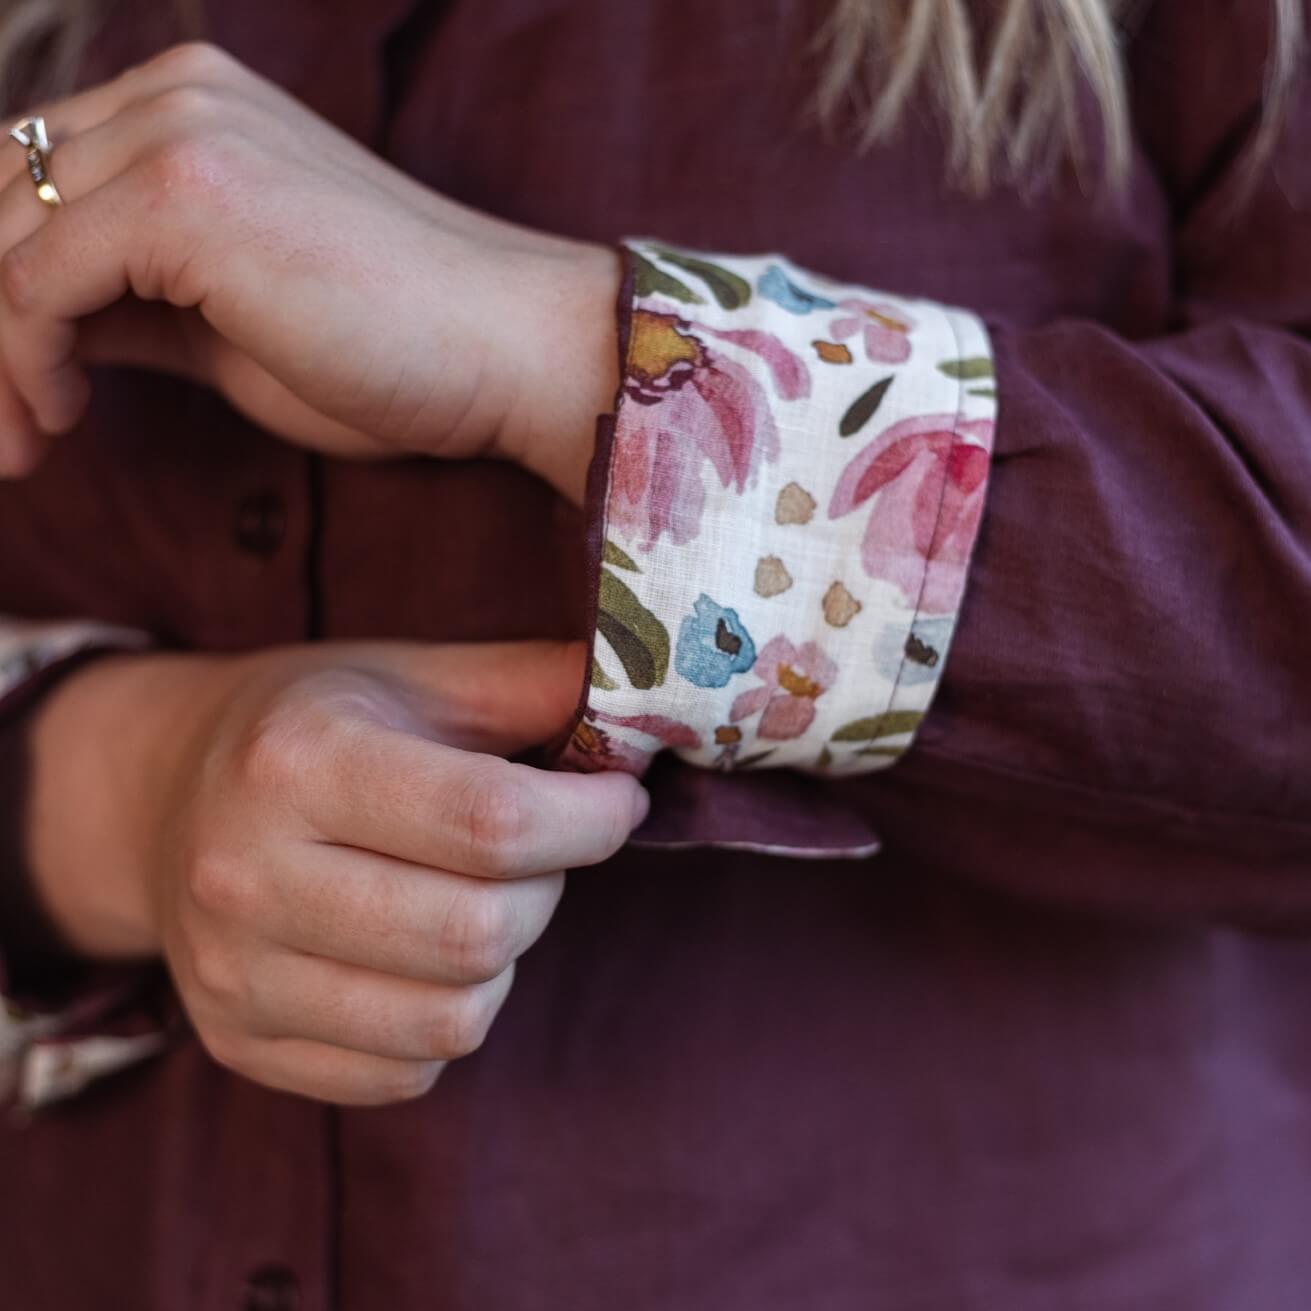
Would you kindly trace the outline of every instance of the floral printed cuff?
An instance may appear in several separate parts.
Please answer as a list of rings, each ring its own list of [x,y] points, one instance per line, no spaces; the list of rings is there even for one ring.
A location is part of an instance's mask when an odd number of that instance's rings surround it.
[[[602,509],[604,539],[589,700],[563,759],[575,768],[643,770],[663,748],[698,766],[727,769],[788,766],[836,776],[887,767],[908,748],[941,678],[984,505],[996,406],[989,338],[981,320],[968,312],[835,283],[805,272],[777,256],[730,258],[689,253],[644,240],[627,243],[633,298],[623,325],[623,376]]]
[[[88,621],[53,622],[47,623],[21,620],[0,616],[0,709],[4,708],[11,697],[21,693],[32,680],[68,660],[88,652],[101,649],[139,650],[149,646],[148,636],[136,630]]]

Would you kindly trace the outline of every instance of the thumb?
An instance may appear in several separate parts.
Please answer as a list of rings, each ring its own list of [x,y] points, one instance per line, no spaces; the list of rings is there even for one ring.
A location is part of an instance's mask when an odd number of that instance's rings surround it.
[[[388,671],[428,694],[426,709],[441,740],[464,749],[508,756],[549,742],[567,729],[580,706],[584,689],[588,650],[583,642],[528,641],[524,642],[455,644],[439,646],[389,645],[386,661]]]

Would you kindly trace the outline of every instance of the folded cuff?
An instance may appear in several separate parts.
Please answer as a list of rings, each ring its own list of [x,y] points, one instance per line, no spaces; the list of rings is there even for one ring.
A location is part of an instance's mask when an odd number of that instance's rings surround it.
[[[981,320],[966,311],[832,282],[796,268],[781,257],[705,257],[643,240],[627,243],[628,289],[621,305],[622,382],[615,413],[602,427],[591,512],[599,549],[591,687],[564,761],[575,768],[644,771],[654,754],[667,749],[692,765],[730,771],[787,766],[831,777],[887,768],[910,746],[942,676],[985,500],[996,405],[989,337]]]

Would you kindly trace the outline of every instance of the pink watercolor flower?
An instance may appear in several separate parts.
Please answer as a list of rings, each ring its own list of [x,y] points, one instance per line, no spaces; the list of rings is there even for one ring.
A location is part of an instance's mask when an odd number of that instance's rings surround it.
[[[740,694],[733,703],[729,718],[734,724],[763,710],[757,729],[757,738],[783,740],[799,737],[810,725],[816,715],[815,701],[836,681],[838,666],[812,641],[798,647],[780,634],[766,644],[759,654],[752,673],[762,680],[762,685]]]
[[[700,735],[687,724],[658,715],[616,716],[589,709],[575,729],[562,758],[562,762],[584,772],[622,770],[639,776],[645,772],[657,752],[664,747],[699,748],[702,744]],[[630,730],[639,737],[635,744],[596,726],[598,721]]]
[[[863,538],[862,563],[869,577],[890,581],[899,587],[906,602],[923,614],[947,614],[958,608],[965,571],[981,517],[994,427],[991,420],[961,421],[953,414],[913,417],[891,425],[854,458],[838,480],[829,508],[829,518],[845,516],[879,494]]]
[[[705,501],[704,466],[708,463],[721,486],[743,493],[753,483],[761,462],[777,459],[779,439],[767,392],[744,366],[707,346],[705,338],[717,338],[759,356],[769,369],[777,395],[786,401],[809,395],[810,377],[804,363],[777,338],[757,330],[717,330],[691,323],[675,314],[640,307],[633,315],[624,390],[627,401],[621,408],[616,428],[609,503],[610,520],[621,529],[640,538],[645,550],[665,535],[682,546],[698,535]]]
[[[877,363],[900,364],[909,359],[911,352],[909,334],[916,324],[904,312],[890,305],[867,302],[856,297],[839,302],[839,308],[848,311],[847,315],[833,319],[830,325],[830,334],[836,341],[843,341],[862,332],[868,360]]]

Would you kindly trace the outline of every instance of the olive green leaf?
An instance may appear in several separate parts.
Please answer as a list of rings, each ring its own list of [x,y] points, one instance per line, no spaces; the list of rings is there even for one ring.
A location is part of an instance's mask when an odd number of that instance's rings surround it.
[[[740,308],[750,301],[752,293],[749,283],[736,274],[718,265],[662,247],[655,247],[664,260],[697,277],[705,283],[720,306],[728,310]]]
[[[836,742],[867,742],[886,737],[912,732],[925,716],[921,711],[889,711],[877,715],[850,722],[836,731],[829,740]]]
[[[593,657],[591,664],[590,685],[605,691],[618,689],[618,683],[607,675],[597,660]]]
[[[825,769],[831,766],[833,758],[829,748],[825,746],[816,760],[813,767],[817,769]]]
[[[637,689],[646,690],[663,683],[667,672],[670,653],[670,641],[667,629],[614,574],[603,570],[601,575],[597,627],[618,656],[632,685]]]
[[[654,294],[662,294],[686,304],[705,304],[704,299],[684,284],[636,252],[631,252],[634,263],[634,289],[637,296],[644,297]]]
[[[630,571],[640,573],[641,571],[631,557],[611,541],[605,540],[603,551],[603,561],[607,564]]]
[[[733,764],[735,769],[740,770],[749,768],[762,762],[775,753],[776,748],[772,748],[762,752],[756,753],[738,760]]]
[[[977,387],[968,389],[968,395],[987,398],[995,398],[997,394],[995,388],[985,387]]]
[[[869,756],[895,758],[904,754],[905,747],[887,747],[873,746],[860,749],[853,754],[857,756]]]
[[[894,380],[895,375],[890,375],[877,382],[857,398],[846,411],[839,423],[839,433],[843,438],[852,436],[864,426],[878,409]]]
[[[961,380],[975,380],[994,377],[993,361],[987,357],[970,357],[940,362],[937,367],[940,371],[950,378]]]

